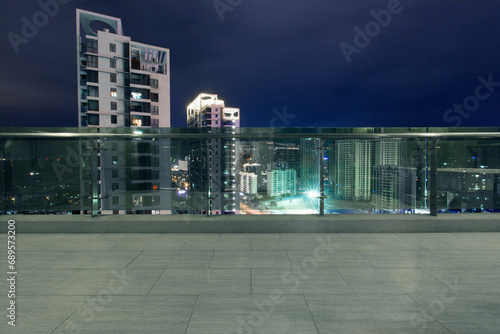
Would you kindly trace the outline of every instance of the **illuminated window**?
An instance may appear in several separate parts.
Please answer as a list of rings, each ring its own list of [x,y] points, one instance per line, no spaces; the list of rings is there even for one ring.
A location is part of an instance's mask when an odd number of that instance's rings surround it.
[[[138,92],[132,92],[131,94],[133,99],[142,99],[142,93]]]
[[[111,97],[117,97],[117,89],[115,88],[110,88],[110,93]]]
[[[132,119],[132,125],[135,126],[142,126],[142,120],[140,119]]]

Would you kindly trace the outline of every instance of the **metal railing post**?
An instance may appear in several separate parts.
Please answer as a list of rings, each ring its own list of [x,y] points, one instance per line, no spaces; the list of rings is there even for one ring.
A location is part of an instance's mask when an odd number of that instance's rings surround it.
[[[324,217],[324,201],[326,197],[324,193],[324,178],[325,180],[324,169],[325,165],[324,160],[324,144],[325,140],[323,139],[319,139],[319,157],[320,161],[319,164],[320,170],[319,174],[320,178],[319,180],[320,184],[319,194],[320,192],[319,201],[319,210],[320,216]]]
[[[433,139],[431,142],[431,146],[429,149],[431,150],[430,155],[430,172],[429,176],[430,180],[430,216],[437,216],[438,212],[437,197],[437,169],[438,165],[437,156],[437,148],[438,150],[437,144],[440,139]]]

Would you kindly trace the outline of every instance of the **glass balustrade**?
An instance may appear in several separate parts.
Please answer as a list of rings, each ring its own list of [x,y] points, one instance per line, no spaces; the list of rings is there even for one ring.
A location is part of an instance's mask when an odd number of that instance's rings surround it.
[[[213,129],[140,128],[0,128],[0,214],[207,214],[211,215],[314,214],[423,214],[489,212],[500,211],[500,128],[259,128]]]

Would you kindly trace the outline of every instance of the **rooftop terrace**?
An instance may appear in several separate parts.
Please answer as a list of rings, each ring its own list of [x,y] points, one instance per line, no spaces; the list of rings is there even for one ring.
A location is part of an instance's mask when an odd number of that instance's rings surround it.
[[[270,334],[393,333],[477,333],[488,334],[497,333],[500,326],[500,233],[436,233],[414,234],[385,233],[357,234],[333,233],[193,234],[29,234],[17,233],[16,328],[7,325],[7,285],[0,295],[3,318],[0,328],[1,333],[156,333],[185,334],[256,333]],[[0,247],[6,251],[6,238],[1,238]],[[4,262],[4,273],[8,271]]]

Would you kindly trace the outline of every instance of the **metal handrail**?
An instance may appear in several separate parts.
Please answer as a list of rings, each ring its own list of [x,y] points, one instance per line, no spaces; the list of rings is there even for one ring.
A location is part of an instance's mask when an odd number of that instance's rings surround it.
[[[206,138],[217,139],[232,138],[252,140],[287,139],[298,139],[302,138],[323,139],[370,139],[393,138],[470,138],[478,139],[500,138],[500,132],[471,132],[449,133],[374,133],[358,134],[336,133],[238,133],[234,134],[230,133],[140,133],[103,133],[51,132],[43,132],[39,131],[34,133],[18,132],[0,132],[0,137],[40,138],[53,138],[57,139],[72,138],[158,138],[201,139]]]

